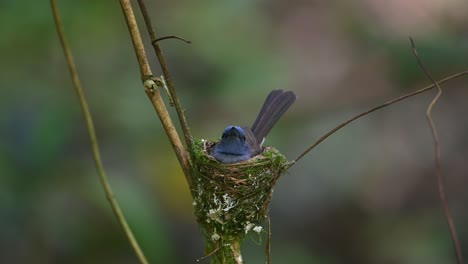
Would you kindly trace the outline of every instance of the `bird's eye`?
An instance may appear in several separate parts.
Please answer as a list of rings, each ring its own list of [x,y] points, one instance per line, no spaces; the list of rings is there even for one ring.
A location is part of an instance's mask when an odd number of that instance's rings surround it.
[[[225,138],[226,137],[226,133],[223,133],[222,136],[222,138]]]
[[[241,140],[244,141],[246,140],[246,137],[245,136],[241,136]]]

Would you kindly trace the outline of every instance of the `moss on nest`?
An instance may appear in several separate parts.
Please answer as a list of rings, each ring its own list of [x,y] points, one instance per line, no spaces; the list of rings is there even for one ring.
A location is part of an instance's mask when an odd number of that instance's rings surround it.
[[[200,225],[205,236],[211,243],[213,247],[221,245],[227,245],[231,242],[238,242],[251,231],[261,232],[261,225],[266,216],[274,185],[279,177],[288,167],[288,161],[279,151],[271,147],[266,147],[262,154],[243,162],[232,164],[222,164],[209,155],[211,149],[215,143],[205,140],[194,140],[192,158],[194,167],[192,174],[194,207],[197,220]]]

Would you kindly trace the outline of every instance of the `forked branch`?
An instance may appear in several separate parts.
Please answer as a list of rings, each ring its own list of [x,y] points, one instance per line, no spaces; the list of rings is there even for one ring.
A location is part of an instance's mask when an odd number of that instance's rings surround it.
[[[120,0],[120,2],[130,34],[136,55],[140,68],[142,80],[144,83],[146,93],[151,101],[158,115],[173,148],[185,175],[187,182],[191,188],[190,168],[191,170],[188,154],[182,143],[178,134],[156,84],[152,79],[153,78],[151,69],[148,62],[139,30],[131,4],[129,0]],[[172,95],[172,99],[178,104],[178,99],[174,92]],[[167,80],[169,85],[169,91],[170,87],[169,80]]]
[[[186,144],[188,150],[191,152],[192,143],[192,139],[183,109],[178,98],[173,80],[169,72],[168,67],[159,44],[159,41],[164,38],[158,38],[152,26],[151,20],[149,15],[145,4],[143,0],[137,0],[144,19],[151,41],[153,47],[159,62],[166,82],[167,82],[168,88],[176,109]],[[176,38],[184,41],[190,44],[190,42],[184,39],[175,36],[171,36],[172,38]]]

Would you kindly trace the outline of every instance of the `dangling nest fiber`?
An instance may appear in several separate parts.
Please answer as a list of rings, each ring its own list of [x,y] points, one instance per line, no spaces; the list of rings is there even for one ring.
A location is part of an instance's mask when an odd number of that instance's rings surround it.
[[[194,167],[192,173],[194,209],[197,220],[206,238],[216,244],[228,243],[232,239],[236,240],[241,239],[251,230],[259,233],[262,229],[261,225],[266,216],[274,185],[279,177],[287,168],[289,164],[286,158],[277,150],[271,147],[266,147],[262,154],[244,162],[232,164],[221,164],[208,154],[215,143],[205,140],[194,140],[192,158]]]

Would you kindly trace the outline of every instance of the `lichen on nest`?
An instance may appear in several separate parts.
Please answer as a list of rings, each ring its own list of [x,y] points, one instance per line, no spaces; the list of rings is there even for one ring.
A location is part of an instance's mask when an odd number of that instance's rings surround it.
[[[195,214],[198,222],[202,227],[205,237],[213,242],[228,243],[230,238],[235,239],[243,238],[249,231],[261,232],[261,225],[266,216],[274,185],[282,173],[287,169],[289,164],[286,158],[277,150],[271,147],[265,147],[263,153],[243,162],[231,164],[222,164],[208,154],[215,143],[207,140],[193,140],[192,159],[194,167],[192,171],[193,195]]]

